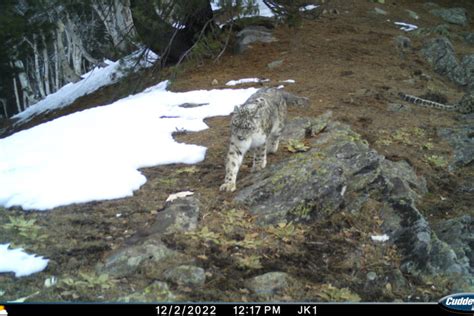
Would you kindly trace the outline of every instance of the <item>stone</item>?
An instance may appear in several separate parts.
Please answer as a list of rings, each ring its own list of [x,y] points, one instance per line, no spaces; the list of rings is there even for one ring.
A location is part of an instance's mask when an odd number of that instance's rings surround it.
[[[204,106],[210,104],[208,103],[185,103],[178,105],[178,107],[185,108],[192,108]]]
[[[461,61],[461,67],[464,71],[464,80],[467,86],[468,91],[474,92],[474,54],[464,55]]]
[[[298,118],[289,122],[291,133],[290,137],[302,137],[303,133],[297,133],[297,126],[306,130],[309,124],[318,125],[318,119],[323,122],[324,128],[304,141],[312,148],[306,152],[295,154],[286,159],[270,165],[258,173],[249,175],[241,180],[241,189],[235,197],[235,201],[245,207],[255,217],[258,224],[263,226],[286,222],[311,222],[325,219],[337,212],[348,210],[353,213],[358,211],[368,199],[377,201],[381,204],[382,233],[390,236],[390,242],[396,245],[402,256],[401,271],[415,275],[434,275],[439,274],[451,276],[460,274],[467,277],[472,276],[463,261],[445,241],[439,239],[416,205],[421,196],[427,193],[426,181],[417,175],[411,166],[405,161],[389,161],[368,146],[366,141],[344,124],[330,120],[330,116],[326,115],[313,121],[308,119]]]
[[[279,67],[283,64],[283,60],[277,60],[272,62],[271,62],[267,64],[267,67],[271,70],[273,70]]]
[[[472,136],[474,133],[474,126],[471,121],[471,124],[445,128],[441,128],[437,131],[438,136],[446,140],[453,148],[454,153],[448,167],[450,171],[467,166],[474,161],[474,139]]]
[[[463,86],[467,85],[465,71],[456,58],[453,46],[447,37],[439,37],[430,41],[422,48],[421,53],[427,60],[438,74],[445,76],[456,84]]]
[[[191,231],[196,229],[200,210],[199,202],[195,196],[187,196],[179,198],[167,203],[164,210],[159,212],[156,217],[155,223],[151,225],[148,231],[148,234],[153,234],[155,233],[164,234],[176,232],[182,232]]]
[[[474,33],[472,32],[465,32],[467,33],[463,33],[462,36],[465,42],[471,45],[474,45]]]
[[[199,267],[194,266],[190,265],[182,265],[165,271],[163,275],[166,280],[172,282],[176,284],[181,285],[192,287],[198,287],[204,285],[206,278],[205,274],[205,270]]]
[[[242,53],[247,50],[250,45],[254,43],[260,42],[265,43],[269,43],[277,41],[273,35],[271,30],[263,26],[249,26],[237,33],[236,52],[238,53]]]
[[[430,10],[430,13],[441,18],[446,22],[453,24],[464,26],[468,26],[468,20],[467,13],[466,9],[462,8],[438,8]]]
[[[106,273],[114,277],[123,277],[135,274],[139,268],[148,262],[151,262],[155,265],[169,258],[177,255],[177,252],[166,247],[160,240],[152,239],[148,239],[143,243],[123,248],[113,253],[106,258],[104,264],[98,266],[97,270],[101,273]]]
[[[455,218],[441,221],[432,227],[440,239],[446,242],[453,250],[458,258],[464,262],[465,266],[474,269],[474,217],[470,215],[466,215]]]
[[[407,12],[410,18],[417,20],[419,19],[419,17],[417,13],[411,10],[407,9],[405,11]]]
[[[380,8],[376,7],[375,6],[374,11],[375,13],[381,15],[388,15],[388,12]]]
[[[262,275],[257,276],[249,280],[247,285],[249,289],[253,291],[256,295],[261,296],[270,296],[282,293],[289,285],[291,278],[287,273],[281,272],[269,272]]]
[[[131,275],[141,269],[149,269],[153,275],[159,275],[171,265],[181,262],[182,256],[179,252],[169,249],[161,240],[161,236],[169,233],[190,231],[196,229],[200,209],[199,202],[195,196],[187,196],[175,199],[171,202],[167,202],[165,209],[157,214],[155,223],[147,230],[139,233],[125,241],[125,246],[115,251],[105,258],[104,263],[97,266],[97,270],[102,273],[107,273],[113,276],[120,277]]]
[[[404,51],[408,50],[412,48],[412,44],[411,39],[407,37],[402,35],[399,35],[394,38],[394,43],[396,48],[400,51]]]

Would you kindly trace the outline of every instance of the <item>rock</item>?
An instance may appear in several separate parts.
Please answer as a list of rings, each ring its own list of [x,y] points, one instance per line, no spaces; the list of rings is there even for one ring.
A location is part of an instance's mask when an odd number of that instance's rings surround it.
[[[453,250],[461,261],[465,263],[466,267],[474,268],[474,217],[469,215],[465,215],[460,217],[442,221],[436,224],[433,228],[440,239],[447,243]]]
[[[205,274],[205,270],[199,267],[194,266],[190,265],[182,265],[168,270],[163,274],[165,279],[171,282],[175,283],[179,285],[183,285],[193,287],[198,287],[204,285],[206,278]]]
[[[267,67],[271,70],[273,70],[279,67],[283,64],[283,60],[277,60],[272,62],[271,62],[267,64]]]
[[[445,21],[449,23],[458,25],[465,26],[468,24],[467,12],[466,9],[462,8],[438,8],[430,10],[430,13],[441,18]]]
[[[272,30],[269,29],[263,26],[248,26],[242,30],[237,34],[236,51],[238,53],[242,53],[253,43],[259,42],[268,43],[274,42],[278,40],[272,35]]]
[[[419,17],[417,13],[411,10],[407,9],[405,11],[407,12],[410,18],[417,20],[419,19]]]
[[[260,225],[271,225],[282,222],[305,222],[321,220],[330,216],[335,212],[346,210],[357,212],[368,199],[377,201],[381,204],[380,217],[383,221],[382,231],[390,237],[390,242],[396,245],[403,257],[401,268],[405,273],[428,275],[440,274],[447,275],[461,274],[467,277],[470,273],[448,244],[438,238],[431,228],[429,223],[416,207],[417,200],[427,192],[426,181],[422,178],[417,176],[412,167],[405,161],[392,162],[386,159],[368,146],[367,142],[350,129],[347,125],[329,120],[326,114],[323,131],[305,141],[312,148],[307,152],[295,154],[277,163],[268,165],[266,169],[241,179],[241,188],[234,200],[246,207]],[[299,118],[288,123],[293,131],[299,123],[301,129],[306,129],[310,121]],[[303,135],[292,131],[292,136]],[[318,125],[317,121],[310,124]]]
[[[118,301],[127,303],[134,302],[153,302],[172,301],[176,301],[177,297],[169,288],[168,284],[164,282],[159,281],[155,281],[150,285],[143,289],[132,294],[119,298]]]
[[[199,202],[195,196],[187,196],[175,199],[171,202],[167,202],[165,209],[157,214],[155,223],[147,230],[129,238],[125,243],[124,247],[112,253],[105,259],[105,263],[97,266],[97,270],[103,273],[107,273],[113,276],[121,277],[133,274],[140,269],[148,270],[149,274],[156,276],[160,276],[163,271],[177,264],[183,264],[183,255],[176,251],[169,249],[161,240],[161,235],[170,233],[190,231],[196,229],[198,217],[200,211]]]
[[[375,6],[374,11],[375,13],[381,15],[388,15],[388,12],[380,8],[376,7]]]
[[[377,274],[375,272],[371,271],[372,272],[367,273],[367,280],[369,281],[373,281],[377,279]]]
[[[455,55],[454,49],[450,41],[444,37],[439,37],[429,42],[422,48],[421,53],[434,68],[435,71],[439,74],[445,76],[457,84],[463,86],[467,84],[464,70],[458,62]]]
[[[178,107],[185,108],[192,108],[204,106],[210,104],[208,103],[185,103],[178,105]]]
[[[251,290],[256,294],[260,296],[270,296],[282,293],[285,289],[289,287],[289,283],[291,282],[291,277],[287,273],[281,272],[271,272],[261,275],[257,276],[249,280],[247,287]]]
[[[462,35],[465,42],[471,45],[474,45],[474,33],[472,32],[465,32],[467,33],[463,33],[463,35]]]
[[[143,243],[121,249],[113,253],[106,258],[104,264],[98,266],[97,270],[101,273],[106,273],[114,277],[123,277],[133,275],[142,266],[148,262],[151,262],[154,266],[165,260],[177,255],[178,253],[166,247],[160,240],[152,239],[148,239]]]
[[[468,91],[470,91],[474,92],[474,54],[470,54],[464,56],[461,61],[461,67],[464,71],[464,79],[466,83]]]
[[[461,178],[458,184],[458,188],[460,192],[469,193],[470,193],[474,194],[474,176],[465,176],[462,180]]]
[[[148,230],[148,234],[153,234],[155,233],[164,234],[176,232],[182,232],[196,230],[198,219],[200,212],[199,201],[193,195],[179,198],[167,203],[165,209],[157,214],[155,222]]]
[[[437,4],[433,2],[426,2],[423,4],[423,8],[427,10],[436,9],[436,8],[440,8],[441,7]]]
[[[412,46],[411,39],[407,37],[402,35],[399,35],[394,38],[394,42],[395,46],[399,51],[403,52],[412,48]]]
[[[447,128],[442,128],[438,130],[438,136],[448,141],[454,150],[453,157],[450,162],[449,167],[450,171],[466,166],[470,164],[474,161],[474,139],[472,136],[474,133],[474,125],[471,124]]]

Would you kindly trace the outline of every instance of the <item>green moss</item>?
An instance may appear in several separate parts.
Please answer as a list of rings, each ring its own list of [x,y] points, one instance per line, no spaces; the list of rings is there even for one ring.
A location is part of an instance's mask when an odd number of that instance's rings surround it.
[[[310,203],[301,203],[288,213],[294,216],[298,219],[306,220],[310,219],[310,216],[315,206]]]
[[[445,157],[437,155],[431,155],[429,156],[425,156],[425,158],[432,166],[437,167],[443,168],[447,166],[448,165],[448,161]]]

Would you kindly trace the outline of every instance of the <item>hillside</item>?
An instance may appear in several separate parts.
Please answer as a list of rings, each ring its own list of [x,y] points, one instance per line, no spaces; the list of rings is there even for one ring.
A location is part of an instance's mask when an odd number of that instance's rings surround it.
[[[179,142],[207,147],[205,160],[194,165],[174,164],[140,169],[147,181],[131,197],[61,206],[45,212],[25,211],[18,207],[0,210],[0,222],[4,223],[0,243],[9,242],[50,259],[45,271],[17,279],[13,274],[0,274],[0,300],[8,301],[28,297],[27,301],[158,301],[162,300],[199,301],[436,301],[446,294],[458,291],[474,292],[474,260],[472,227],[474,212],[473,115],[421,107],[403,102],[398,96],[399,91],[418,96],[434,91],[454,104],[473,85],[462,88],[449,78],[436,72],[420,50],[440,35],[437,26],[447,23],[428,11],[432,8],[422,1],[386,1],[385,5],[364,1],[340,1],[332,0],[328,12],[315,19],[305,19],[300,27],[290,29],[279,24],[274,30],[275,43],[255,43],[242,54],[227,53],[217,62],[208,59],[201,64],[184,64],[172,79],[170,90],[178,92],[201,89],[230,88],[224,84],[233,79],[258,77],[270,79],[269,86],[291,78],[296,82],[285,86],[286,91],[310,98],[309,108],[290,108],[287,135],[277,154],[269,156],[268,168],[257,175],[250,172],[251,158],[247,157],[239,175],[236,193],[218,192],[224,178],[224,161],[228,146],[230,116],[221,116],[205,119],[209,129],[198,132],[176,132],[173,137]],[[36,118],[23,125],[8,128],[3,137],[65,115],[110,103],[167,79],[148,69],[79,99],[72,105]],[[473,20],[466,26],[450,24],[441,34],[451,39],[457,58],[474,53],[474,46],[464,38],[474,32]],[[467,1],[435,1],[442,7],[461,7],[474,17],[474,3]],[[395,25],[396,20],[412,23],[420,28],[418,32],[404,32]],[[193,196],[166,203],[169,194],[192,190]],[[309,148],[294,154],[287,147],[295,139]],[[412,43],[405,48],[396,37],[407,36]],[[417,13],[419,19],[411,18],[407,9]],[[388,241],[378,241],[385,233],[391,237]],[[268,67],[274,61],[282,61],[280,66]],[[383,9],[386,14],[376,13],[375,7]]]

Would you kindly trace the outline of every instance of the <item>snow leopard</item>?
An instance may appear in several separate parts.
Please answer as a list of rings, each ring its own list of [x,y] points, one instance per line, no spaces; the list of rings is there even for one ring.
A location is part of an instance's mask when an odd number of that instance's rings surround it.
[[[414,104],[426,107],[435,108],[448,111],[456,111],[463,114],[468,114],[474,112],[474,93],[466,93],[461,99],[458,103],[451,105],[444,104],[420,98],[415,96],[409,95],[403,93],[399,93],[399,97],[403,100]]]
[[[258,171],[266,167],[267,161],[267,153],[276,153],[279,146],[280,137],[284,129],[286,118],[288,105],[295,105],[306,106],[310,103],[308,98],[297,96],[277,88],[262,88],[252,95],[249,98],[241,107],[235,107],[231,121],[231,133],[229,149],[226,158],[225,171],[226,171],[224,183],[220,187],[220,191],[225,191],[232,192],[236,190],[236,183],[237,175],[245,155],[249,149],[253,149],[253,161],[252,172]]]

